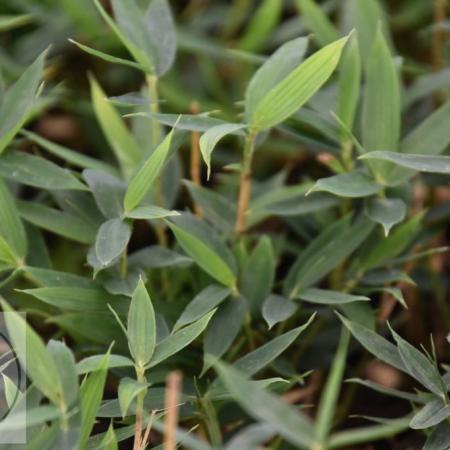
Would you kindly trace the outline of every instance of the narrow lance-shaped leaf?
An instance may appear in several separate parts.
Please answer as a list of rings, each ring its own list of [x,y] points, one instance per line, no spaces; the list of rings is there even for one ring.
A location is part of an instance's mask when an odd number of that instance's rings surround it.
[[[197,338],[205,329],[216,311],[216,309],[214,309],[198,320],[168,336],[157,345],[149,367],[153,367],[173,355],[177,353]]]
[[[308,302],[320,304],[334,304],[336,305],[350,303],[357,301],[371,301],[368,297],[360,295],[354,295],[335,291],[331,290],[327,290],[314,288],[310,288],[302,291],[294,297]]]
[[[339,39],[339,33],[333,24],[319,6],[315,2],[315,0],[296,0],[296,4],[307,27],[314,35],[314,39],[322,46],[324,46],[338,39]]]
[[[382,190],[382,186],[380,185],[370,177],[358,171],[351,172],[335,175],[330,177],[317,180],[316,182],[307,193],[308,194],[312,192],[329,192],[335,195],[344,197],[353,198],[364,197],[372,195]]]
[[[92,100],[95,113],[102,130],[118,161],[124,174],[128,177],[132,172],[142,157],[141,152],[136,142],[120,116],[114,108],[112,104],[108,101],[105,94],[96,80],[92,76],[90,80]]]
[[[382,149],[395,152],[398,148],[400,133],[400,95],[399,80],[396,67],[388,46],[381,30],[379,29],[369,56],[365,73],[366,77],[363,108],[363,141],[364,149],[368,152]],[[371,165],[379,181],[387,182],[389,172],[393,167],[385,162]]]
[[[2,153],[26,121],[33,105],[42,79],[44,67],[44,63],[47,51],[44,51],[25,71],[21,76],[6,92],[2,100],[0,108],[0,153]]]
[[[425,172],[445,174],[450,174],[450,156],[433,156],[425,155],[400,153],[385,151],[375,151],[359,157],[362,159],[388,161],[393,163],[399,166],[421,172]]]
[[[300,37],[285,43],[274,52],[255,73],[251,79],[246,90],[245,97],[245,112],[246,120],[249,121],[258,105],[265,95],[280,82],[299,65],[303,58],[307,49],[308,42],[308,38]]]
[[[10,248],[15,256],[15,259],[22,259],[25,257],[27,250],[27,239],[23,225],[19,216],[19,212],[14,202],[14,200],[8,188],[4,182],[0,179],[0,235],[3,239],[5,244]]]
[[[130,212],[138,206],[152,187],[154,182],[163,169],[170,150],[174,129],[172,129],[144,163],[137,173],[133,177],[130,182],[124,198],[124,207],[126,212]]]
[[[131,300],[128,316],[127,327],[128,345],[132,356],[137,366],[143,368],[149,363],[154,351],[156,343],[156,325],[154,309],[149,295],[142,280],[140,280]]]
[[[424,386],[436,395],[446,401],[446,388],[437,368],[425,355],[406,341],[390,327],[391,333],[397,344],[399,354],[409,374],[417,380]]]
[[[260,130],[267,129],[282,122],[294,113],[310,99],[330,77],[337,65],[343,48],[349,37],[345,37],[328,45],[311,56],[295,69],[265,95],[256,108],[253,114],[249,119],[249,123],[250,127]]]
[[[189,256],[204,270],[221,283],[230,288],[234,289],[236,284],[236,264],[232,253],[209,226],[204,222],[188,214],[179,215],[166,222],[175,235],[176,239]]]
[[[61,381],[54,361],[47,350],[42,340],[32,328],[28,325],[23,317],[16,312],[5,302],[1,301],[3,309],[6,312],[5,319],[8,331],[16,353],[31,380],[40,391],[56,405],[59,406],[63,398]]]
[[[49,190],[87,190],[86,186],[76,178],[74,174],[43,158],[23,152],[9,152],[0,158],[0,173],[3,177],[26,185]]]
[[[104,356],[97,368],[94,372],[90,373],[83,383],[80,390],[81,402],[81,411],[82,415],[81,424],[81,434],[79,446],[80,450],[85,448],[94,425],[98,409],[101,403],[106,380],[109,358],[109,351]]]
[[[123,377],[120,381],[118,389],[118,396],[122,417],[126,416],[130,406],[134,399],[141,393],[146,391],[149,385],[147,383],[139,382],[133,379],[128,377]]]
[[[313,428],[308,418],[294,408],[272,394],[260,388],[253,382],[249,380],[239,371],[231,366],[222,363],[216,362],[215,367],[222,381],[233,397],[247,413],[259,420],[269,424],[287,440],[293,444],[305,448],[311,448],[314,440],[313,432]]]

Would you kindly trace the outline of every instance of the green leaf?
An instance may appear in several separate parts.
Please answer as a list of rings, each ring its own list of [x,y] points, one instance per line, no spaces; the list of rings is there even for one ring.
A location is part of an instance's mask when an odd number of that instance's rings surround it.
[[[100,450],[118,450],[118,443],[114,430],[113,425],[111,424],[101,443],[101,445]]]
[[[450,143],[450,129],[448,125],[450,114],[450,101],[447,101],[438,109],[430,114],[401,141],[400,148],[401,152],[407,154],[425,154],[427,158],[441,153],[447,148]],[[393,168],[390,175],[390,184],[394,185],[400,184],[410,178],[415,172],[416,168],[409,169],[405,168],[400,165]],[[377,150],[388,150],[380,148]]]
[[[173,355],[177,353],[188,345],[198,337],[205,329],[216,311],[215,309],[205,314],[202,318],[190,324],[170,335],[163,340],[156,346],[155,351],[148,367],[153,367]]]
[[[79,391],[78,382],[74,356],[72,352],[66,344],[62,342],[54,340],[50,340],[47,346],[48,351],[54,361],[57,368],[59,377],[61,382],[64,405],[69,409],[75,402],[78,398]]]
[[[156,343],[156,326],[155,315],[152,303],[142,280],[140,280],[131,300],[127,324],[128,343],[131,354],[137,366],[143,368],[149,363],[153,355]]]
[[[113,56],[103,52],[87,46],[69,38],[69,42],[70,42],[85,52],[102,60],[116,64],[123,65],[139,70],[145,70],[144,66],[143,66],[136,62],[121,58]]]
[[[169,154],[174,129],[172,129],[144,163],[137,173],[133,177],[130,181],[124,199],[124,207],[126,212],[132,211],[134,209],[138,206],[152,187],[154,182],[162,170]]]
[[[362,119],[363,123],[363,144],[366,152],[370,152],[383,149],[395,152],[398,148],[400,133],[400,95],[399,80],[396,67],[382,32],[379,28],[367,62]],[[391,168],[387,163],[382,164],[370,164],[379,181],[386,182]]]
[[[450,414],[450,406],[448,406],[440,399],[434,399],[428,403],[414,415],[409,425],[413,429],[425,429],[430,428],[435,426],[447,418]]]
[[[398,223],[400,223],[405,218],[406,212],[406,206],[402,199],[377,198],[370,199],[366,205],[366,213],[369,218],[375,222],[381,224],[384,230],[385,236],[387,237],[391,228]]]
[[[264,130],[281,123],[295,112],[307,102],[320,88],[329,78],[337,65],[343,48],[349,37],[345,37],[328,45],[311,56],[302,63],[267,93],[257,105],[254,112],[249,119],[249,126],[258,130]]]
[[[247,124],[242,124],[226,123],[224,124],[218,125],[208,129],[200,138],[199,144],[200,146],[200,150],[206,165],[207,165],[207,178],[209,179],[211,172],[211,155],[215,147],[219,141],[225,136],[229,134],[232,134],[247,127]]]
[[[400,153],[384,151],[375,151],[361,156],[360,159],[371,159],[385,161],[389,161],[399,166],[421,172],[425,172],[445,174],[450,174],[450,156],[431,156],[424,154],[424,155]]]
[[[308,42],[307,38],[302,37],[287,42],[277,49],[255,73],[249,83],[245,95],[245,116],[247,121],[249,121],[260,101],[267,93],[286,77],[289,73],[293,71],[302,60],[306,51]]]
[[[111,28],[117,37],[127,49],[132,56],[138,64],[145,68],[146,72],[151,73],[154,71],[152,65],[144,51],[137,46],[133,41],[133,40],[128,37],[126,32],[122,31],[121,27],[118,26],[108,14],[103,7],[99,0],[94,0],[94,3],[100,14],[105,21]],[[138,7],[132,2],[131,7],[133,7],[133,11]],[[129,11],[130,10],[129,5],[125,5],[125,9]],[[138,30],[142,30],[142,26],[140,25]],[[127,18],[129,15],[127,12],[126,14]],[[141,22],[139,19],[139,23]],[[120,8],[120,2],[119,5]]]
[[[361,75],[362,69],[361,64],[361,60],[358,48],[358,41],[355,35],[349,42],[345,49],[341,60],[338,84],[338,98],[337,115],[349,131],[353,128],[360,93]],[[342,137],[348,139],[346,132],[342,129]]]
[[[447,450],[450,445],[450,425],[447,421],[440,424],[432,431],[427,440],[422,450]]]
[[[131,234],[131,229],[129,225],[118,218],[111,219],[101,225],[97,233],[95,245],[96,256],[98,260],[103,267],[108,267],[126,250]]]
[[[2,300],[0,300],[5,314],[5,322],[16,353],[31,380],[37,388],[40,391],[53,403],[58,406],[63,398],[62,386],[58,370],[53,359],[39,336],[26,322],[20,314],[12,310],[10,306]]]
[[[67,148],[63,146],[50,141],[28,130],[22,130],[20,133],[53,155],[77,167],[104,171],[110,173],[115,173],[115,169],[110,165],[98,160],[82,154],[76,151]]]
[[[390,327],[391,333],[397,344],[398,351],[405,367],[408,373],[434,394],[446,401],[446,392],[445,385],[434,363],[429,360],[425,355],[402,338]]]
[[[338,313],[339,318],[356,339],[357,339],[364,348],[379,359],[396,368],[404,372],[408,373],[405,365],[396,347],[388,341],[373,331],[359,324],[348,320],[339,314]]]
[[[134,399],[141,393],[146,391],[149,386],[148,383],[139,382],[135,380],[128,377],[123,377],[120,381],[118,389],[118,396],[120,407],[121,413],[123,418],[126,416],[130,406]]]
[[[58,210],[41,204],[29,201],[19,201],[18,206],[19,212],[23,219],[39,227],[78,242],[86,244],[93,243],[98,228],[93,224],[72,213]]]
[[[80,375],[95,371],[98,367],[105,355],[101,354],[87,357],[79,361],[76,365],[76,369],[78,374]],[[121,355],[110,354],[108,362],[108,369],[112,368],[127,367],[133,367],[134,363],[131,359]]]
[[[8,188],[4,182],[0,179],[0,235],[3,239],[3,246],[6,245],[10,249],[14,256],[14,260],[25,258],[27,251],[27,240],[24,228],[19,216],[19,212]]]
[[[181,214],[176,211],[172,210],[168,210],[157,206],[151,205],[142,206],[135,209],[127,213],[127,218],[151,220],[156,219],[162,219],[168,217],[177,216]]]
[[[138,145],[129,131],[118,113],[107,99],[105,94],[96,80],[92,77],[90,77],[91,94],[94,111],[97,119],[106,138],[116,157],[125,176],[129,177],[141,159],[142,155]]]
[[[405,250],[412,240],[419,229],[423,214],[424,213],[419,213],[398,227],[386,238],[377,243],[366,255],[361,262],[361,266],[367,271],[382,266],[387,261],[399,255]]]
[[[175,235],[176,239],[189,256],[205,271],[218,281],[231,289],[235,289],[236,279],[236,264],[232,253],[209,226],[204,222],[192,215],[186,213],[173,218],[166,222]]]
[[[294,296],[298,292],[313,285],[328,273],[356,249],[361,245],[369,235],[373,228],[373,224],[367,219],[361,218],[353,224],[350,224],[350,215],[345,217],[330,225],[317,237],[312,241],[300,255],[297,260],[291,268],[285,283],[285,291],[286,295]]]
[[[123,201],[126,189],[126,184],[114,176],[103,171],[88,169],[83,171],[83,176],[91,191],[98,207],[104,216],[109,219],[120,217],[123,213]]]
[[[176,48],[176,30],[174,21],[168,0],[152,0],[149,5],[144,17],[144,21],[147,31],[148,37],[151,41],[155,53],[155,65],[156,73],[160,76],[164,75],[172,66],[175,60]]]
[[[366,0],[362,2],[358,1],[353,1],[346,6],[348,7],[347,11],[350,15],[349,20],[357,28],[358,38],[361,56],[366,66],[370,58],[374,43],[380,28],[387,41],[390,42],[389,29],[385,15],[381,4],[376,0]]]
[[[204,337],[204,363],[202,375],[212,366],[212,362],[221,358],[230,347],[241,329],[243,323],[248,310],[248,306],[245,298],[241,297],[232,297],[220,306],[210,322]]]
[[[81,434],[79,448],[83,450],[86,446],[95,423],[96,415],[102,399],[106,380],[109,356],[109,352],[104,355],[96,370],[88,375],[81,386],[80,392],[81,398],[81,411],[82,415],[81,428]]]
[[[0,154],[2,153],[20,129],[25,123],[28,118],[35,101],[43,75],[44,63],[47,51],[44,51],[22,74],[18,80],[5,92],[0,107]]]
[[[336,305],[350,303],[357,301],[370,301],[370,298],[360,295],[353,295],[336,291],[313,288],[309,288],[302,291],[294,297],[312,303],[323,304]]]
[[[0,158],[0,173],[3,177],[22,184],[39,188],[51,190],[87,190],[87,187],[82,183],[70,172],[43,158],[22,152],[9,152]]]
[[[220,378],[235,400],[248,414],[262,422],[269,424],[289,442],[302,448],[311,448],[314,440],[312,425],[307,417],[297,410],[272,394],[260,388],[253,382],[248,380],[241,372],[234,368],[223,363],[215,362],[215,368],[219,374]]]
[[[266,41],[274,28],[278,23],[282,14],[283,4],[283,0],[263,0],[253,14],[247,26],[244,34],[239,43],[239,48],[245,51],[252,52],[260,51]]]
[[[47,287],[27,289],[21,291],[33,296],[45,303],[64,310],[93,312],[94,311],[107,311],[109,303],[115,308],[119,308],[121,312],[126,312],[126,307],[122,298],[116,297],[110,295],[102,289],[96,288],[88,288],[72,286],[54,286],[52,287]]]
[[[175,325],[174,330],[178,329],[185,325],[189,324],[198,320],[222,303],[230,294],[230,289],[217,285],[210,285],[197,294],[192,301],[190,301],[183,312],[178,319]]]
[[[247,261],[242,271],[240,288],[242,293],[249,302],[250,308],[255,312],[261,310],[262,304],[271,292],[275,277],[276,259],[272,245],[271,240],[268,236],[263,236],[259,241]]]
[[[33,18],[33,14],[2,14],[0,17],[0,31],[2,32],[22,26],[27,24],[31,22]]]
[[[364,197],[372,195],[382,190],[382,186],[377,183],[370,177],[358,171],[355,171],[336,175],[330,177],[317,180],[315,184],[311,188],[307,194],[312,192],[323,191],[331,193],[338,196],[352,198]]]
[[[378,425],[363,427],[359,427],[355,429],[347,430],[334,433],[330,438],[328,445],[328,449],[348,448],[363,443],[371,442],[397,435],[398,434],[408,429],[408,425],[410,420],[410,416],[398,419],[390,419],[389,423],[385,423]]]
[[[302,332],[309,327],[315,317],[314,313],[306,323],[283,334],[274,338],[258,348],[242,357],[232,365],[250,377],[264,368],[273,361],[291,345],[294,343]]]
[[[270,294],[265,300],[262,306],[262,313],[263,317],[267,324],[270,330],[276,323],[282,322],[286,320],[290,317],[297,311],[298,307],[291,299],[275,294]]]
[[[301,16],[310,32],[313,33],[315,39],[320,46],[324,46],[338,39],[339,39],[339,33],[333,24],[319,6],[315,2],[314,0],[296,0],[296,5],[300,12]]]

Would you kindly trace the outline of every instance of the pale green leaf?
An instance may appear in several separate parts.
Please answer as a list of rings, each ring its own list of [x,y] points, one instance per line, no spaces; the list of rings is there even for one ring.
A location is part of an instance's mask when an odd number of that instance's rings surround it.
[[[131,236],[131,229],[129,225],[118,218],[111,219],[101,225],[96,236],[95,249],[97,258],[103,267],[107,267],[110,265],[125,251]]]
[[[126,213],[136,208],[142,201],[153,185],[156,179],[162,170],[169,154],[174,129],[172,129],[144,163],[139,170],[130,181],[124,200],[124,206]]]
[[[302,63],[266,94],[257,106],[253,114],[249,119],[249,126],[258,130],[265,130],[282,122],[294,113],[310,99],[330,77],[337,65],[343,48],[349,37],[345,37],[328,45],[311,56]]]
[[[211,173],[211,155],[215,147],[219,141],[226,135],[235,133],[240,130],[244,129],[248,125],[242,124],[238,124],[227,123],[215,126],[207,130],[200,138],[199,144],[201,153],[206,165],[208,170],[207,174],[208,180]]]
[[[346,293],[330,290],[320,289],[314,288],[310,288],[302,291],[298,293],[295,297],[301,300],[313,303],[319,304],[323,304],[336,305],[350,303],[358,301],[371,301],[368,297],[360,295],[354,295]]]
[[[137,366],[143,368],[149,363],[153,355],[156,343],[156,323],[154,309],[149,295],[142,280],[141,280],[133,294],[128,315],[127,327],[128,343],[131,354]]]

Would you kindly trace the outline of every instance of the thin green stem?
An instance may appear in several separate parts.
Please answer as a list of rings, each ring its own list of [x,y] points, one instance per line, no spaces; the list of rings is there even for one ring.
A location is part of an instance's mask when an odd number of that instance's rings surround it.
[[[316,444],[312,447],[315,449],[326,449],[333,423],[342,380],[344,372],[350,338],[350,332],[343,326],[341,330],[341,335],[336,355],[321,398],[317,415],[315,428]]]
[[[135,426],[135,430],[133,450],[142,450],[142,440],[144,409],[144,401],[146,393],[146,390],[144,390],[137,396],[136,405]],[[146,383],[145,373],[145,369],[141,367],[136,366],[135,369],[138,382],[142,383]]]

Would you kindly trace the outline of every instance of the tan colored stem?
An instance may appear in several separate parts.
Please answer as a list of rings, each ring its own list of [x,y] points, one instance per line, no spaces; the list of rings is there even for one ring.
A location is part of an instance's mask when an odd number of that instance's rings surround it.
[[[246,138],[240,178],[240,184],[238,204],[237,217],[235,225],[235,231],[238,235],[244,233],[246,228],[246,215],[250,199],[252,184],[252,163],[255,139],[257,134],[253,131],[250,131]]]
[[[156,414],[156,410],[152,410],[148,422],[142,441],[142,450],[146,449],[149,444],[149,438],[152,427],[153,421]]]
[[[136,405],[135,431],[134,440],[133,450],[142,450],[142,437],[143,425],[144,405],[145,391],[138,395]],[[136,368],[137,378],[138,382],[145,382],[144,369],[140,368]]]
[[[179,400],[181,389],[182,375],[179,371],[174,371],[169,374],[166,381],[165,400],[165,407],[166,411],[164,433],[164,450],[176,450],[176,432],[178,421],[178,416]]]
[[[433,6],[434,26],[432,40],[432,63],[433,71],[437,72],[443,69],[445,65],[443,51],[446,45],[447,33],[444,27],[445,19],[446,21],[447,0],[434,0]],[[435,94],[434,98],[436,106],[442,103],[446,97],[445,92],[441,91]]]

